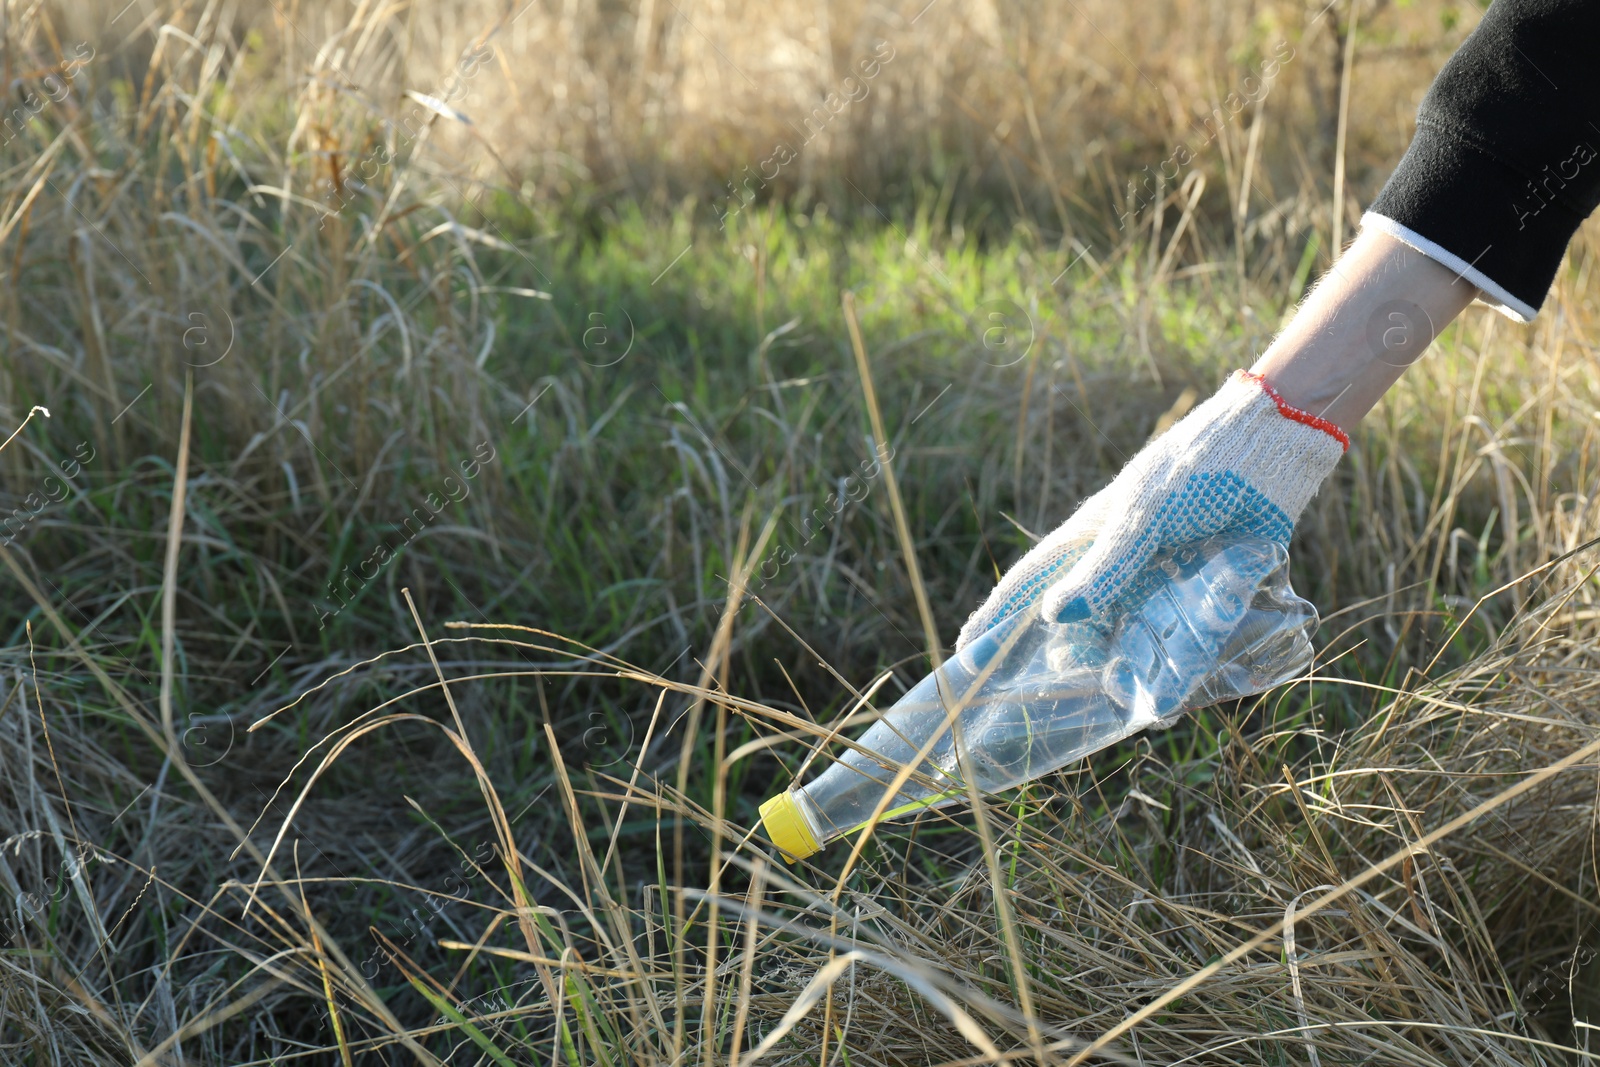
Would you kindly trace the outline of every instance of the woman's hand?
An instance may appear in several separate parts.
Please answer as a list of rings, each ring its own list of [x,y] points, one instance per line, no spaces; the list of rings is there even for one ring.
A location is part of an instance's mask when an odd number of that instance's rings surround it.
[[[1147,565],[1154,553],[1223,532],[1249,533],[1286,543],[1301,512],[1349,443],[1345,434],[1426,349],[1437,333],[1479,293],[1452,271],[1375,227],[1365,227],[1336,265],[1325,274],[1251,372],[1236,371],[1215,395],[1141,450],[1107,487],[1085,501],[1070,519],[1021,558],[961,630],[958,649],[1002,619],[1040,600],[1047,620],[1088,621],[1108,632],[1122,615],[1138,606],[1160,578]]]
[[[1108,486],[1085,501],[1067,522],[1038,544],[1013,567],[961,631],[958,649],[1003,619],[1041,599],[1044,619],[1061,622],[1088,622],[1107,634],[1123,615],[1139,606],[1163,576],[1149,564],[1154,554],[1221,533],[1241,533],[1287,544],[1298,516],[1349,444],[1344,432],[1331,422],[1288,405],[1260,375],[1236,370],[1218,392],[1141,450]]]

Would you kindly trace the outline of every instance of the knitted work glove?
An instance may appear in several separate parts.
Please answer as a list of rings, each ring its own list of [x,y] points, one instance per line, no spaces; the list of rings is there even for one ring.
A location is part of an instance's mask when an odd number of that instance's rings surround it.
[[[1348,447],[1348,437],[1334,424],[1285,403],[1260,376],[1239,369],[1212,396],[1137,453],[1107,487],[1085,500],[1067,521],[1023,556],[1003,577],[995,589],[963,627],[956,646],[958,650],[1000,621],[1042,599],[1042,617],[1055,622],[1087,622],[1107,636],[1125,614],[1137,609],[1165,576],[1150,563],[1152,555],[1221,533],[1241,533],[1287,543],[1301,512]]]

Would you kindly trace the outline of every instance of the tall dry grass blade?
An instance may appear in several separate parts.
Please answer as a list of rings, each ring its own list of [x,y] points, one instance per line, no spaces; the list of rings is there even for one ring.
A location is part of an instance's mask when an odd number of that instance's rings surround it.
[[[317,970],[321,982],[324,1001],[340,1055],[342,1067],[353,1067],[351,1053],[344,1029],[343,1021],[318,930],[311,920],[312,914],[305,893],[305,884],[300,868],[297,839],[294,850],[296,881],[300,899],[301,912],[306,920]]]
[[[1346,153],[1351,92],[1357,40],[1360,0],[1350,0],[1349,12],[1345,25],[1344,48],[1340,78],[1333,172],[1331,235],[1329,252],[1331,260],[1337,260],[1343,249],[1344,199],[1346,164]]]
[[[669,690],[663,688],[659,694],[640,747],[641,758],[635,761],[626,787],[624,800],[620,803],[618,814],[611,831],[606,854],[600,865],[602,873],[610,867],[616,854],[623,822],[630,803],[635,794],[643,766],[643,754],[649,751],[662,708]],[[626,885],[620,881],[621,875],[619,870],[619,891],[626,895]]]
[[[846,289],[841,299],[865,403],[874,435],[878,461],[881,467],[903,556],[915,599],[933,669],[937,671],[942,664],[942,650],[931,606],[919,566],[913,539],[892,462],[889,439],[886,433],[856,312],[854,293]]]
[[[752,559],[746,558],[749,529],[748,507],[742,518],[734,553],[736,564],[734,580],[730,585],[727,601],[713,636],[710,653],[702,666],[696,691],[687,714],[687,723],[680,747],[676,779],[678,797],[686,797],[693,749],[697,742],[705,700],[711,684],[719,675],[731,643],[733,625],[744,594]],[[676,1008],[672,1032],[674,1063],[682,1056],[686,1017],[684,991],[684,944],[688,921],[684,897],[684,822],[681,810],[674,815],[673,835],[674,891],[673,914],[678,928],[673,937],[673,967],[678,979],[675,985]],[[715,922],[708,924],[708,937],[716,936]],[[713,868],[717,868],[718,860],[714,850],[711,861]],[[711,997],[705,997],[706,1010],[710,1011]],[[708,975],[714,975],[714,970],[708,967]],[[769,516],[768,527],[775,521]]]
[[[632,949],[632,933],[628,916],[620,915],[620,909],[605,885],[603,870],[596,862],[583,821],[583,816],[553,729],[547,721],[543,726],[562,797],[562,805],[567,814],[578,852],[579,866],[585,890],[580,910],[593,929],[595,938],[614,960],[624,958],[624,953],[611,944],[601,923],[594,913],[594,896],[597,892],[600,898],[599,906],[613,929],[616,941]],[[647,1033],[645,1022],[634,997],[630,999],[624,1009],[633,1016],[634,1033]],[[562,958],[582,959],[571,946],[564,950]],[[605,1062],[610,1058],[602,1047],[591,1051]],[[625,961],[637,968],[637,957]],[[659,1017],[655,1021],[658,1026],[663,1022]]]
[[[744,955],[741,963],[737,1007],[732,1028],[728,1063],[735,1066],[739,1064],[744,1031],[748,1018],[759,927],[759,916],[765,894],[765,859],[758,855],[751,862],[749,873],[750,884],[745,903],[746,913],[743,919],[746,934]]]
[[[502,850],[503,864],[509,878],[519,926],[530,952],[536,952],[540,941],[531,915],[535,904],[529,897],[518,866],[519,853],[509,822],[494,785],[471,743],[452,692],[439,664],[433,645],[407,587],[401,592],[425,648],[429,661],[457,728],[457,748],[467,760],[472,769]],[[554,978],[546,969],[539,973],[553,1004],[558,1000],[559,988]]]
[[[1292,898],[1285,910],[1283,922],[1283,940],[1285,957],[1289,971],[1293,1002],[1303,1035],[1308,1059],[1312,1067],[1321,1067],[1320,1057],[1306,1010],[1301,978],[1300,959],[1295,936],[1295,910],[1302,899],[1310,894],[1335,889],[1334,885],[1325,883],[1304,891]]]
[[[1045,1055],[1036,1016],[1026,958],[1018,932],[1010,891],[1003,872],[988,809],[988,799],[980,793],[969,747],[958,720],[952,724],[953,742],[966,784],[968,799],[974,814],[981,849],[988,874],[998,921],[1007,952],[1011,982],[1018,998],[1018,1005],[1026,1020],[1029,1045],[1037,1062],[1049,1062],[1055,1059]]]
[[[711,1067],[715,1048],[717,959],[721,930],[718,917],[721,877],[724,864],[722,850],[725,815],[727,769],[725,765],[728,703],[718,698],[716,727],[713,741],[712,764],[713,769],[710,838],[710,876],[708,880],[709,913],[707,923],[704,1008],[702,1023],[706,1067]],[[741,523],[735,555],[735,580],[728,599],[727,627],[718,626],[718,636],[726,633],[731,641],[733,619],[742,603],[750,577],[777,525],[777,511],[769,514],[752,550],[747,552],[749,513],[748,507]],[[730,652],[724,647],[714,658],[723,668],[718,688],[721,694],[728,690],[726,670]]]
[[[162,582],[161,626],[162,654],[159,697],[159,707],[162,730],[167,739],[169,758],[180,760],[185,759],[174,731],[172,701],[175,670],[176,618],[176,600],[178,565],[182,545],[191,433],[194,379],[193,370],[186,370],[178,452],[174,465],[174,474]]]
[[[631,970],[601,967],[578,958],[559,959],[528,953],[520,950],[460,942],[452,939],[440,939],[440,947],[452,950],[477,952],[502,958],[533,963],[559,970],[570,970],[596,976],[622,979],[637,983],[660,977]]]

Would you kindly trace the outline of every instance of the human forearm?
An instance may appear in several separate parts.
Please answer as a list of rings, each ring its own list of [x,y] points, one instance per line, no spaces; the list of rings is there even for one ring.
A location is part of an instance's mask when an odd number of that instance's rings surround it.
[[[1416,131],[1407,151],[1363,216],[1363,229],[1375,224],[1460,274],[1479,289],[1481,301],[1519,322],[1532,322],[1546,298],[1572,235],[1600,201],[1600,131],[1594,120],[1600,109],[1600,65],[1594,61],[1594,43],[1600,36],[1600,5],[1590,0],[1494,0],[1475,29],[1438,74],[1418,108]]]
[[[1264,377],[1286,402],[1350,430],[1412,363],[1419,359],[1433,338],[1477,296],[1477,289],[1440,264],[1381,231],[1366,227],[1300,306],[1289,323],[1250,369]]]
[[[1451,271],[1377,228],[1367,227],[1306,299],[1250,372],[1235,371],[1212,396],[1145,445],[1107,486],[1083,502],[1067,521],[1033,547],[1012,567],[963,628],[956,647],[962,648],[1000,621],[1034,603],[1053,621],[1089,623],[1108,635],[1159,579],[1149,568],[1157,554],[1222,534],[1248,536],[1287,547],[1297,518],[1349,445],[1346,433],[1478,292]]]

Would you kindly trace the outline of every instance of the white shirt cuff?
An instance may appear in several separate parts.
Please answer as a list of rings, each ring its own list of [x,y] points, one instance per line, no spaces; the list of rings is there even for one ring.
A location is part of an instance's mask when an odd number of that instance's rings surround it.
[[[1532,323],[1538,310],[1516,297],[1460,257],[1388,217],[1369,211],[1360,218],[1362,227],[1372,226],[1446,267],[1458,272],[1459,276],[1480,290],[1475,302],[1484,304],[1519,323]]]

